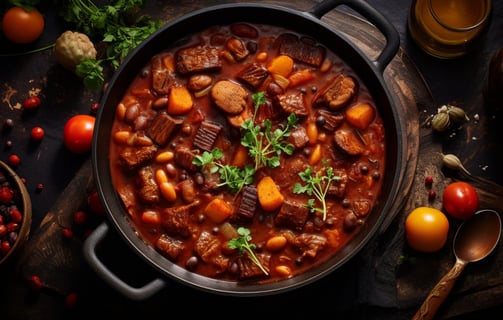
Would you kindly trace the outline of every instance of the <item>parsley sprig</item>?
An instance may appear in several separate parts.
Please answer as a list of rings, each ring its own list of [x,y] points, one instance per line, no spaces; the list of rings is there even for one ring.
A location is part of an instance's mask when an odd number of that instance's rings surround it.
[[[291,155],[294,149],[293,145],[286,142],[286,138],[290,137],[290,130],[294,128],[299,119],[292,113],[288,116],[286,125],[282,128],[277,128],[272,131],[272,123],[269,118],[264,121],[262,126],[255,124],[256,117],[259,107],[265,103],[265,92],[252,93],[252,99],[254,103],[254,117],[245,121],[241,127],[244,133],[241,140],[241,144],[247,148],[251,157],[254,159],[255,167],[255,171],[264,166],[274,168],[280,166],[280,156],[282,152]]]
[[[238,249],[241,255],[246,251],[251,259],[261,270],[265,275],[268,275],[268,271],[264,267],[258,259],[254,252],[256,245],[250,242],[252,239],[249,229],[240,226],[237,230],[239,237],[232,239],[228,242],[229,249]]]
[[[315,207],[315,199],[309,199],[306,205],[312,213],[316,211],[323,213],[323,220],[325,220],[327,215],[326,196],[332,182],[340,181],[341,177],[334,175],[332,167],[325,167],[321,170],[313,173],[313,167],[308,167],[305,171],[297,173],[306,184],[302,185],[299,183],[295,183],[293,190],[295,194],[305,193],[309,195],[314,195],[321,203],[321,207]]]
[[[75,29],[86,34],[91,38],[106,43],[106,57],[102,59],[87,59],[78,66],[76,72],[83,80],[85,86],[90,89],[98,89],[104,84],[103,65],[106,61],[116,70],[126,56],[145,39],[161,27],[162,22],[153,20],[150,16],[144,15],[133,18],[145,4],[145,0],[133,0],[107,1],[105,5],[99,7],[91,0],[53,0],[59,9],[59,15],[69,22],[75,24]]]
[[[210,173],[214,173],[218,172],[220,175],[221,183],[217,184],[218,187],[223,186],[227,186],[231,192],[236,194],[240,192],[244,186],[253,183],[255,170],[252,167],[248,165],[241,169],[235,166],[227,165],[218,162],[223,156],[223,152],[220,148],[215,148],[210,152],[205,151],[200,155],[196,155],[193,161],[195,165],[208,168]]]

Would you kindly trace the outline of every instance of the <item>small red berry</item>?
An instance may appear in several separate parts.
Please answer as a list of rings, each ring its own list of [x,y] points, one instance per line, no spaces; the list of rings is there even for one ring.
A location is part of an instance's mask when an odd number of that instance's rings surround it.
[[[12,154],[8,156],[7,162],[12,166],[18,166],[20,164],[21,160],[19,156],[15,154]]]
[[[62,231],[63,237],[68,238],[66,239],[71,239],[73,236],[73,231],[71,229],[67,228],[63,228]]]
[[[31,133],[31,138],[35,141],[39,141],[44,137],[45,133],[44,129],[38,126],[32,128]]]
[[[76,211],[74,214],[73,219],[74,223],[78,225],[82,225],[86,222],[87,218],[87,214],[83,211]]]
[[[428,198],[430,201],[434,200],[436,196],[436,192],[434,190],[430,190],[428,193]]]
[[[75,293],[70,293],[66,295],[65,300],[65,304],[67,308],[74,308],[76,304],[78,299],[78,295]]]
[[[14,196],[14,192],[10,187],[6,186],[2,186],[1,188],[0,186],[0,203],[9,204],[7,203],[11,202]]]
[[[433,183],[433,177],[429,176],[426,176],[425,179],[425,183],[427,186],[431,186]]]
[[[22,221],[23,216],[21,212],[19,210],[15,209],[11,209],[10,212],[10,216],[12,220],[13,221],[18,223]]]
[[[23,103],[23,107],[26,109],[34,109],[38,107],[40,105],[41,101],[39,97],[37,96],[30,96],[30,97],[26,99]]]
[[[91,106],[91,114],[96,115],[99,109],[99,103],[93,103]]]
[[[10,251],[11,247],[11,245],[9,241],[5,240],[0,243],[0,254],[1,252],[4,256],[5,255]]]
[[[38,183],[36,187],[36,191],[39,192],[40,192],[44,189],[44,185],[42,183]]]
[[[30,277],[29,281],[29,285],[32,291],[37,292],[41,291],[43,287],[43,285],[41,280],[39,276],[35,275],[34,275]]]

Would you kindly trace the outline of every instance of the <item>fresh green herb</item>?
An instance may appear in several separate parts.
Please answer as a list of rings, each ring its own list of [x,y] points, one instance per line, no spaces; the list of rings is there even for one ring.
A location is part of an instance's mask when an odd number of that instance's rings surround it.
[[[228,244],[229,248],[234,249],[239,249],[239,254],[243,254],[245,250],[251,259],[261,270],[265,275],[268,275],[268,272],[260,262],[253,251],[256,247],[256,245],[250,242],[252,239],[249,229],[242,227],[237,228],[237,232],[240,236],[229,241]]]
[[[315,207],[314,203],[315,199],[309,199],[306,205],[310,210],[312,212],[317,211],[323,213],[323,220],[325,220],[327,214],[326,199],[326,195],[332,182],[340,181],[341,177],[334,175],[332,167],[327,167],[320,171],[318,171],[313,175],[313,167],[308,167],[305,171],[297,173],[300,177],[307,184],[303,185],[299,183],[295,183],[293,190],[295,194],[306,193],[309,195],[314,195],[322,205],[322,208]]]
[[[194,158],[193,163],[194,164],[201,167],[206,167],[210,173],[214,173],[218,172],[220,175],[221,183],[217,184],[218,187],[226,185],[230,191],[236,194],[240,192],[244,186],[253,183],[254,179],[254,174],[255,172],[252,166],[245,166],[242,170],[235,166],[225,165],[218,162],[223,156],[223,151],[215,147],[211,152],[204,151],[202,155],[198,155]]]
[[[249,153],[254,160],[256,172],[262,166],[273,168],[280,166],[280,156],[282,152],[291,155],[295,147],[292,144],[286,143],[286,138],[290,136],[290,130],[295,127],[298,119],[293,113],[288,116],[286,125],[282,128],[278,128],[271,132],[272,123],[268,118],[263,122],[263,126],[254,124],[259,107],[265,103],[265,96],[264,92],[252,93],[252,97],[254,104],[254,114],[253,119],[245,121],[242,127],[244,134],[241,140],[241,144],[248,148]]]
[[[106,50],[106,58],[101,60],[90,59],[83,61],[79,69],[80,74],[84,76],[84,84],[87,88],[94,89],[101,87],[103,84],[103,67],[100,66],[106,61],[116,70],[127,55],[139,44],[158,29],[162,25],[160,21],[154,21],[150,17],[145,15],[134,18],[138,12],[145,4],[145,0],[133,0],[111,1],[102,6],[98,7],[92,0],[53,0],[59,9],[59,15],[64,18],[67,22],[74,23],[76,30],[86,34],[91,38],[104,42],[107,45]]]

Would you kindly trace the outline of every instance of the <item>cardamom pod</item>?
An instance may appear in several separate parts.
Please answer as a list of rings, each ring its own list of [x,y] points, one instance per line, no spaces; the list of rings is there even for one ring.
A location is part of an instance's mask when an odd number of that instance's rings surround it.
[[[461,161],[456,155],[452,154],[442,154],[443,158],[442,157],[443,165],[450,169],[457,170],[461,170],[467,174],[467,175],[471,175],[471,174],[463,165]]]
[[[449,116],[451,123],[460,125],[464,123],[469,121],[470,119],[462,108],[455,106],[449,105],[447,111],[447,113]]]
[[[444,131],[448,129],[450,125],[450,119],[449,114],[444,112],[441,112],[434,115],[431,122],[432,126],[433,129],[440,132]]]

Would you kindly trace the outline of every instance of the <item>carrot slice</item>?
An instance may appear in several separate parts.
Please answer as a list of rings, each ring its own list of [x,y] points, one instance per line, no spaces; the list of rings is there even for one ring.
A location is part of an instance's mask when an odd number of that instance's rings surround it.
[[[278,209],[283,203],[285,198],[284,198],[274,180],[270,176],[266,176],[261,179],[257,185],[257,194],[259,202],[264,210],[268,211],[272,211]]]
[[[284,77],[288,77],[292,71],[294,63],[293,59],[288,56],[284,55],[280,55],[280,56],[275,57],[267,67],[268,71],[274,74],[278,74]]]
[[[206,216],[210,219],[216,223],[222,223],[231,215],[233,211],[233,207],[229,203],[224,200],[220,198],[216,198],[209,202],[206,206],[203,212],[205,216]]]
[[[186,87],[172,87],[169,95],[168,102],[168,106],[167,110],[169,114],[178,115],[186,113],[192,109],[193,103],[192,97],[190,93]]]

